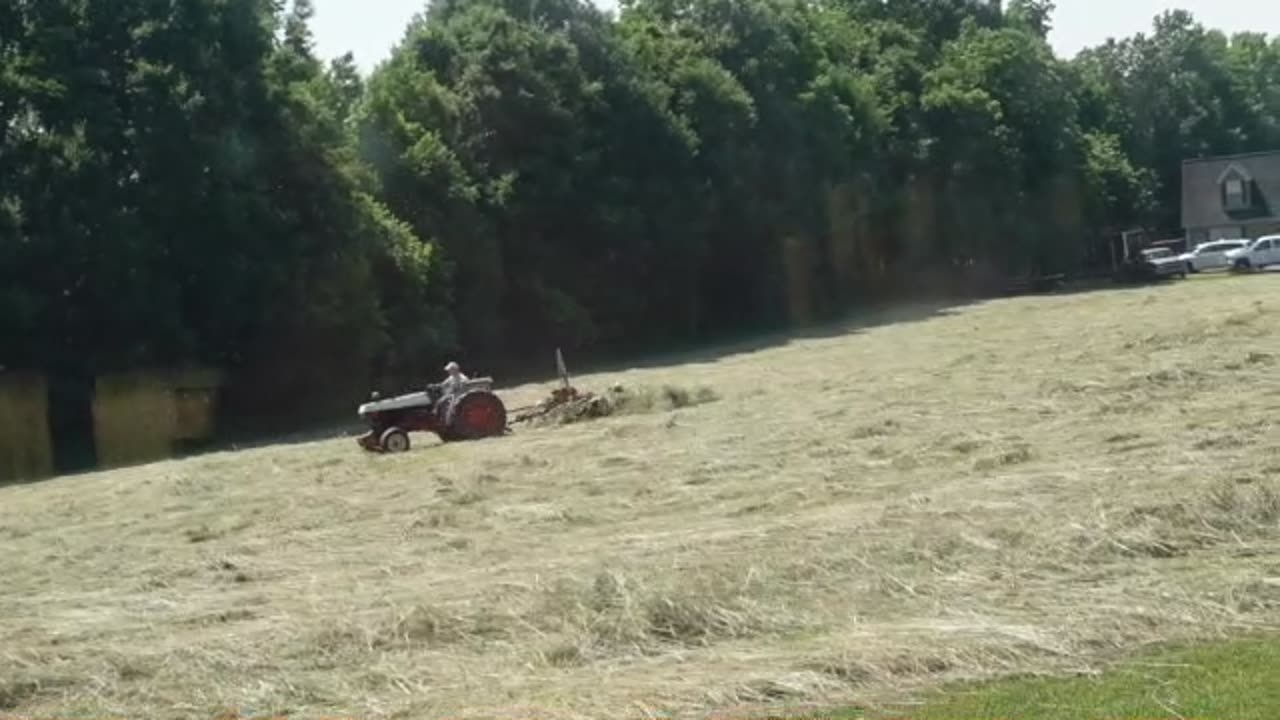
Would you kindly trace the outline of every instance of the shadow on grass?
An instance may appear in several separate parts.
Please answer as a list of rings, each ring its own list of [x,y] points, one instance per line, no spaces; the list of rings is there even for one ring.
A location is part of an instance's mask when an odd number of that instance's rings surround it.
[[[981,300],[941,301],[893,304],[859,310],[839,319],[791,329],[727,335],[681,348],[672,349],[631,360],[607,360],[594,363],[584,372],[597,373],[661,368],[692,364],[705,364],[735,356],[755,353],[785,346],[797,341],[853,336],[879,327],[928,321],[956,313],[964,306],[978,304]]]

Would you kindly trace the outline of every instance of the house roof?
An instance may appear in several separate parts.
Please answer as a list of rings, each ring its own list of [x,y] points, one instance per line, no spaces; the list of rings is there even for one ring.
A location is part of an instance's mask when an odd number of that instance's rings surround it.
[[[1280,151],[1271,151],[1184,160],[1182,171],[1182,224],[1186,229],[1245,224],[1261,220],[1275,220],[1280,213]],[[1251,205],[1247,210],[1227,211],[1224,205],[1221,183],[1234,174],[1249,183],[1251,191]]]

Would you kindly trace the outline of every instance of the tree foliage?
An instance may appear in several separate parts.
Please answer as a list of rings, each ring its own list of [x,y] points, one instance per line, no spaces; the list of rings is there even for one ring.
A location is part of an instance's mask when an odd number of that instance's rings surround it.
[[[0,48],[0,158],[0,288],[0,363],[68,373],[93,373],[147,366],[204,363],[238,370],[247,393],[278,405],[304,402],[326,383],[365,382],[370,358],[404,347],[447,347],[451,338],[446,296],[432,293],[433,253],[382,205],[343,125],[344,104],[360,100],[321,67],[311,49],[305,2],[283,15],[261,0],[187,1],[171,3],[7,2]],[[405,325],[393,334],[389,323],[397,319]]]
[[[1008,273],[1079,270],[1099,233],[1134,224],[1177,233],[1180,165],[1189,156],[1280,148],[1280,41],[1252,33],[1228,38],[1179,11],[1156,17],[1152,31],[1058,59],[1046,43],[1055,3],[1038,0],[759,0],[627,0],[615,18],[580,0],[435,0],[409,27],[389,58],[365,78],[349,55],[324,63],[314,54],[310,0],[15,1],[0,10],[0,365],[79,373],[199,362],[228,368],[253,412],[348,395],[381,376],[424,376],[448,353],[507,368],[552,347],[629,350],[832,313],[897,288],[905,270],[991,265]]]

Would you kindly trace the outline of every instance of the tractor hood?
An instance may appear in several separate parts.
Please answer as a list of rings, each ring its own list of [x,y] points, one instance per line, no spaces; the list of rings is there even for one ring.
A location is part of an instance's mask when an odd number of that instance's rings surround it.
[[[439,384],[429,386],[429,391],[406,394],[390,398],[373,400],[360,406],[358,410],[359,415],[363,416],[374,413],[418,407],[432,407],[440,395]],[[463,393],[477,390],[492,391],[493,379],[489,377],[481,377],[464,381],[460,389]]]
[[[416,407],[431,406],[433,402],[431,395],[426,392],[419,392],[391,398],[372,401],[361,405],[358,410],[359,415],[363,416],[375,413]]]

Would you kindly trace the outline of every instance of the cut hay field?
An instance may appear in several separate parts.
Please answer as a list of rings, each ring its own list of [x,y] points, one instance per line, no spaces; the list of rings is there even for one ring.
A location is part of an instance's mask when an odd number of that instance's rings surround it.
[[[908,308],[788,341],[725,349],[684,363],[576,378],[581,388],[712,388],[718,400],[562,427],[522,430],[502,440],[442,447],[422,436],[405,456],[367,456],[349,439],[267,447],[0,489],[0,716],[207,718],[226,708],[247,716],[414,718],[741,717],[756,710],[900,704],[943,683],[1039,671],[1068,674],[1094,670],[1154,642],[1210,640],[1280,627],[1280,275],[1200,277],[1157,287],[1002,300],[948,308]],[[512,407],[547,391],[531,385],[505,394]]]

